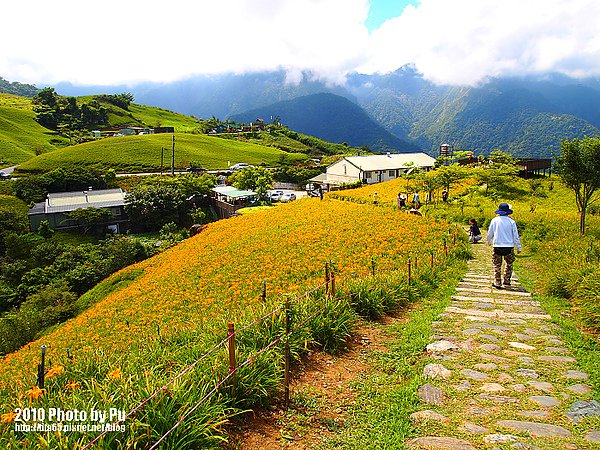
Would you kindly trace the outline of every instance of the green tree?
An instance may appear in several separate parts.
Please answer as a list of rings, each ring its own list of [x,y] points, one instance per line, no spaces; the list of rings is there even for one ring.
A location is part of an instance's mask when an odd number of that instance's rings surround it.
[[[265,168],[261,167],[247,167],[240,171],[236,172],[230,176],[230,181],[232,185],[238,189],[252,190],[257,193],[260,199],[266,199],[267,191],[273,187],[274,178],[272,172]]]
[[[129,217],[133,227],[143,230],[159,230],[161,227],[170,222],[181,223],[180,217],[183,215],[186,197],[177,187],[169,185],[141,185],[131,189],[126,195],[126,202],[125,209]]]
[[[88,234],[96,231],[100,234],[104,234],[105,230],[104,224],[113,216],[110,210],[103,208],[87,207],[89,208],[79,208],[67,214],[68,219],[73,220],[77,222],[77,226],[83,229],[84,234]]]
[[[449,195],[452,185],[465,177],[465,169],[461,166],[457,164],[453,164],[446,166],[441,166],[436,170],[435,175],[441,187],[445,188]]]
[[[590,138],[586,137],[582,139],[574,139],[571,141],[563,141],[561,144],[561,155],[557,158],[555,169],[564,184],[572,190],[575,194],[575,199],[580,215],[580,222],[579,231],[583,236],[585,233],[585,226],[586,212],[589,205],[596,199],[595,195],[600,189],[600,138]]]

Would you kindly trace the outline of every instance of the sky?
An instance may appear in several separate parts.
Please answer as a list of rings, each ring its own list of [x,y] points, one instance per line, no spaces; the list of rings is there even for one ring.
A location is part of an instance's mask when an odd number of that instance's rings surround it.
[[[332,84],[343,84],[349,73],[387,73],[410,64],[427,79],[439,84],[476,85],[491,77],[557,72],[576,77],[600,76],[600,2],[593,0],[230,0],[136,0],[91,2],[79,0],[20,0],[3,3],[0,33],[0,75],[5,79],[44,86],[66,81],[80,85],[133,84],[146,81],[169,82],[200,75],[285,70],[288,82],[294,83],[308,77]]]

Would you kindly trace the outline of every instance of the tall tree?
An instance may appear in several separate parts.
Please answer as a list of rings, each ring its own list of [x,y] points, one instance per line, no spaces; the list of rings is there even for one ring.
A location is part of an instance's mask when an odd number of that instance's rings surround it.
[[[555,169],[561,179],[567,187],[574,191],[576,203],[580,214],[580,234],[585,235],[585,220],[587,207],[595,200],[594,195],[597,191],[600,191],[600,138],[590,138],[586,137],[582,139],[574,139],[570,141],[563,141],[561,144],[561,155],[557,159]]]

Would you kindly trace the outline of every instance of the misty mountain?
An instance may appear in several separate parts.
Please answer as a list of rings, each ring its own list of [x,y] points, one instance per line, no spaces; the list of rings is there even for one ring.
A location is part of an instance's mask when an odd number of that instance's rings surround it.
[[[420,151],[419,146],[396,137],[378,124],[359,106],[346,98],[329,93],[320,93],[283,101],[235,115],[230,117],[233,121],[248,123],[260,118],[267,122],[271,121],[276,117],[280,117],[281,123],[299,132],[312,135],[331,142],[340,143],[345,142],[354,147],[367,146],[376,151],[405,152]]]
[[[165,108],[203,118],[214,116],[223,119],[230,117],[246,118],[251,121],[262,115],[265,119],[277,114],[292,128],[338,142],[363,143],[373,148],[397,147],[403,150],[408,141],[435,156],[442,141],[454,144],[456,148],[473,150],[477,153],[487,153],[497,148],[520,156],[548,157],[559,151],[561,141],[576,137],[600,135],[600,79],[579,80],[556,74],[494,79],[477,87],[437,85],[425,79],[410,66],[388,74],[351,74],[343,86],[331,86],[313,78],[307,73],[299,83],[288,82],[284,71],[196,77],[168,84],[142,84],[131,87],[96,87],[95,93],[132,92],[139,103]],[[343,103],[327,97],[316,97],[323,105],[317,106],[306,99],[290,103],[286,101],[323,93],[334,94],[347,100]],[[63,95],[91,94],[90,88],[83,89],[70,85],[59,85],[56,90]],[[402,142],[402,148],[389,137],[374,131],[373,121]],[[274,104],[283,112],[272,114]],[[362,116],[356,109],[356,105],[362,108]]]

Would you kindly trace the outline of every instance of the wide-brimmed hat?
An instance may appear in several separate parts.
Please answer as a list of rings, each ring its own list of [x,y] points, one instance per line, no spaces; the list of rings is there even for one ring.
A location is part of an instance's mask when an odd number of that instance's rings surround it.
[[[510,209],[510,205],[507,203],[500,203],[498,208],[499,209],[495,211],[496,214],[504,216],[509,215],[513,213],[512,209]]]

